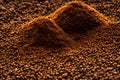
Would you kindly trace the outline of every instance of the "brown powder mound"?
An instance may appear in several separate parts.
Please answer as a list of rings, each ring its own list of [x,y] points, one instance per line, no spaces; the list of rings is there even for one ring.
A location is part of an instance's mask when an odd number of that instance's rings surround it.
[[[56,23],[67,33],[71,33],[75,32],[78,33],[82,33],[93,28],[98,26],[107,24],[107,17],[106,17],[102,14],[98,12],[98,11],[86,4],[80,1],[72,1],[63,6],[58,9],[54,12],[49,15],[48,14],[48,18],[50,18],[54,20],[55,20]]]
[[[73,42],[71,38],[69,38],[69,36],[65,33],[64,32],[58,25],[54,23],[55,22],[51,20],[44,17],[40,17],[36,19],[35,19],[24,25],[22,25],[22,31],[20,31],[21,36],[20,40],[21,42],[26,44],[30,44],[34,46],[39,46],[48,47],[55,48],[59,48],[67,46],[71,46],[71,45]]]

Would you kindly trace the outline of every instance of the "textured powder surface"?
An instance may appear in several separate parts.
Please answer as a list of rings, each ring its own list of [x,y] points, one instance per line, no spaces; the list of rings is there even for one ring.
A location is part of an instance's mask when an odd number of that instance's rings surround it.
[[[43,15],[47,15],[54,11],[67,2],[72,0],[20,0],[1,0],[0,3],[0,79],[3,80],[17,80],[15,79],[22,80],[30,79],[33,80],[42,80],[47,79],[45,80],[54,79],[75,79],[77,80],[82,79],[91,80],[108,79],[112,79],[119,80],[120,78],[120,21],[120,8],[119,10],[120,4],[120,0],[80,0],[78,1],[82,1],[91,6],[97,10],[101,13],[105,14],[104,15],[116,20],[116,22],[108,26],[102,26],[93,30],[89,31],[83,35],[77,35],[81,38],[76,37],[76,42],[80,45],[74,50],[70,50],[63,53],[59,53],[59,51],[48,51],[43,48],[28,46],[27,45],[27,44],[23,46],[24,43],[20,44],[16,44],[14,40],[18,35],[16,28],[19,29],[20,26],[39,16]]]

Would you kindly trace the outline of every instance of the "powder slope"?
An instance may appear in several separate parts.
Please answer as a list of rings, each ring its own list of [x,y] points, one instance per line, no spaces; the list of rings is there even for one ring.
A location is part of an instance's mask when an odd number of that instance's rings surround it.
[[[98,11],[86,4],[80,1],[72,1],[63,6],[58,9],[54,12],[49,15],[48,14],[48,18],[52,19],[67,33],[72,33],[74,32],[78,33],[82,33],[95,27],[102,25],[106,25],[108,20],[107,21],[107,17],[106,17],[102,14],[98,12]]]
[[[70,46],[72,44],[73,40],[70,38],[69,37],[58,25],[54,23],[54,21],[44,17],[40,17],[38,18],[37,18],[24,25],[22,25],[22,31],[20,32],[21,34],[21,42],[28,43],[26,44],[31,44],[35,46],[39,46],[50,47],[60,48],[61,47]]]

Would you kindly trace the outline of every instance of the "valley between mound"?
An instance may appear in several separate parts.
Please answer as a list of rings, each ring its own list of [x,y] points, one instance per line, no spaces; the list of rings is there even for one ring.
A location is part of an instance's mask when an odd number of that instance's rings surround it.
[[[86,4],[80,1],[72,1],[68,3],[67,3],[63,6],[59,8],[54,12],[46,16],[41,16],[32,20],[29,22],[21,26],[20,27],[21,31],[17,32],[21,35],[17,35],[19,36],[19,39],[15,41],[21,40],[20,41],[20,43],[24,43],[24,45],[28,44],[30,46],[34,46],[48,48],[50,48],[54,50],[61,48],[61,52],[63,47],[65,51],[66,48],[70,48],[78,44],[73,37],[74,36],[77,38],[76,34],[77,35],[83,35],[95,28],[103,26],[108,26],[110,20],[108,20],[108,18],[102,14],[98,12],[98,11]],[[74,33],[75,35],[73,35]]]

